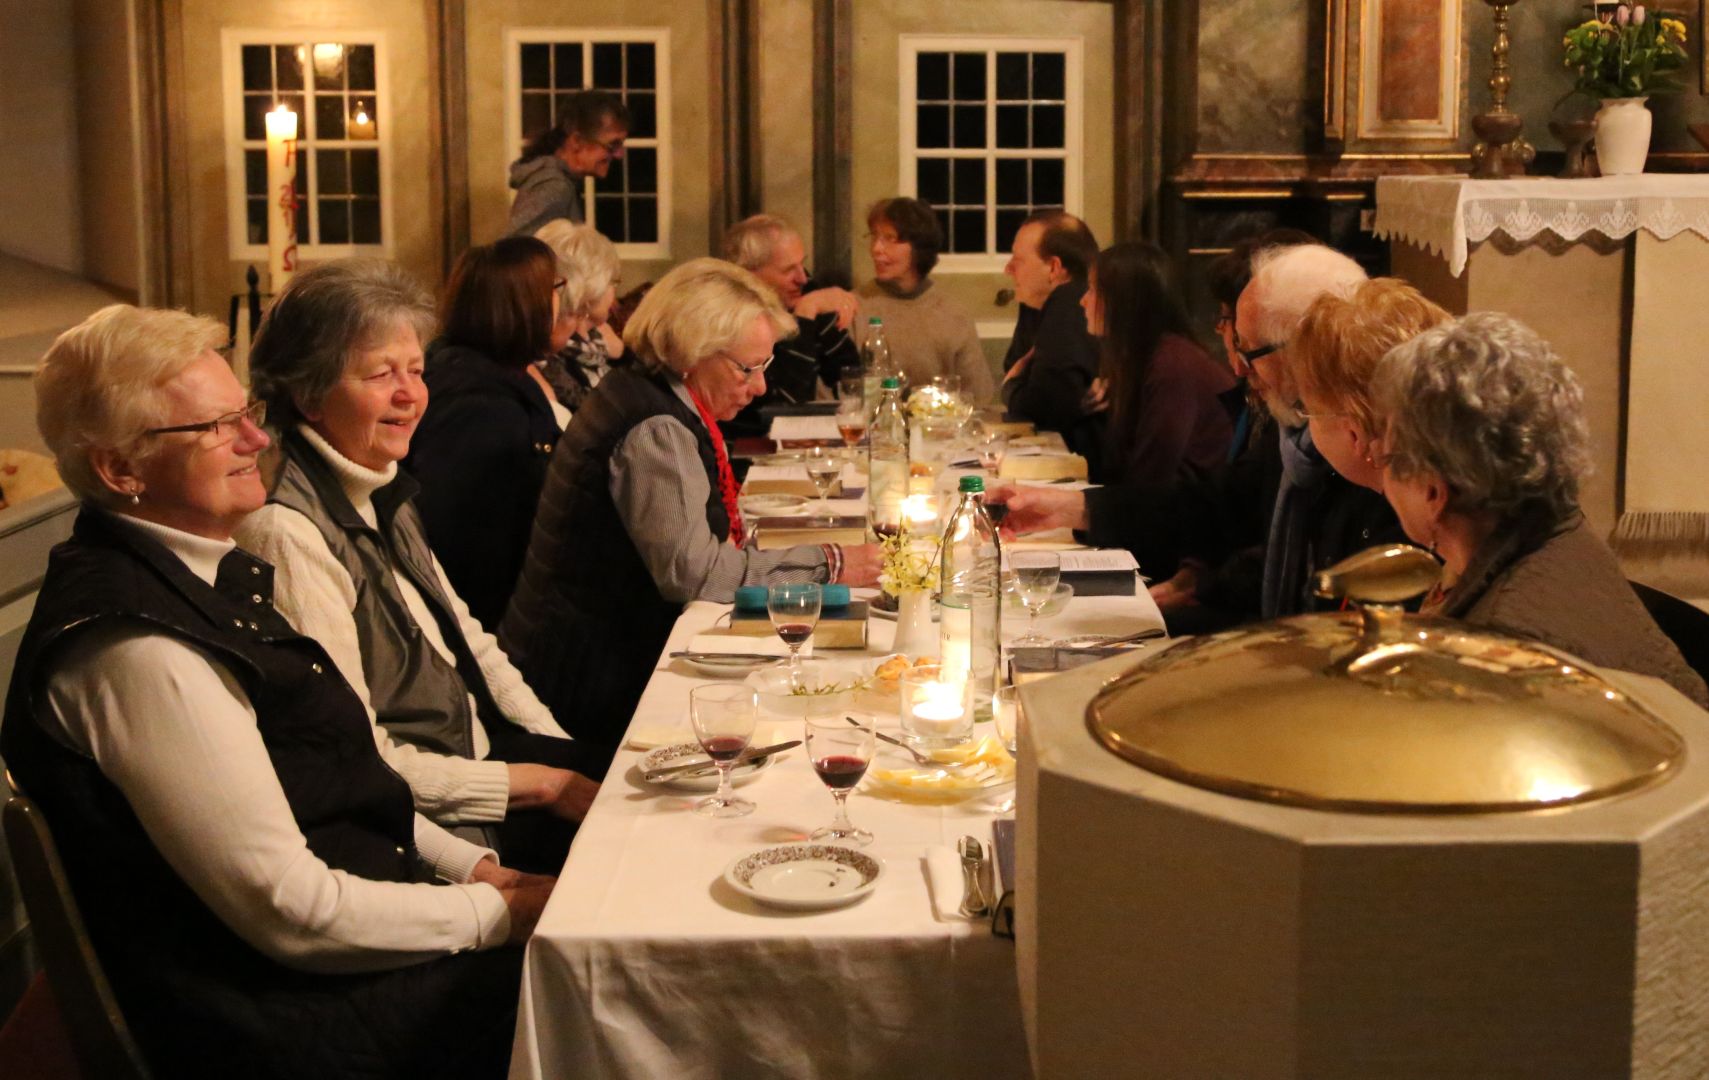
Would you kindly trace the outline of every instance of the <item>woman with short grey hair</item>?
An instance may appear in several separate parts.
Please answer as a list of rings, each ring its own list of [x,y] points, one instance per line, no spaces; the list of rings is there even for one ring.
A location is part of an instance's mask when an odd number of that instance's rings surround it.
[[[624,335],[635,362],[613,370],[592,394],[559,443],[547,476],[521,578],[500,630],[502,643],[544,701],[572,722],[571,732],[613,754],[683,605],[696,598],[730,603],[738,586],[782,582],[874,583],[879,563],[875,546],[806,545],[758,551],[738,507],[737,487],[719,426],[765,390],[764,374],[778,340],[795,326],[774,292],[753,274],[722,260],[702,258],[678,266],[660,280],[629,319]]]
[[[1484,311],[1429,330],[1388,352],[1375,370],[1372,397],[1383,433],[1376,457],[1384,469],[1383,488],[1408,535],[1444,560],[1443,583],[1425,603],[1424,611],[1535,638],[1592,663],[1662,678],[1702,705],[1709,705],[1709,691],[1646,612],[1607,546],[1593,533],[1578,506],[1579,483],[1589,468],[1582,388],[1543,338],[1507,315]]]
[[[615,245],[595,228],[558,219],[543,225],[534,236],[548,245],[556,259],[559,281],[560,310],[553,336],[554,352],[537,365],[564,411],[560,418],[562,428],[625,350],[622,341],[609,325],[621,273],[621,262]]]
[[[411,787],[417,807],[435,821],[499,848],[508,863],[555,873],[596,789],[583,748],[570,740],[458,594],[428,541],[415,501],[417,482],[399,469],[428,403],[422,343],[436,326],[430,301],[415,282],[389,262],[350,259],[325,264],[297,274],[264,319],[250,355],[252,380],[278,422],[280,462],[270,478],[267,504],[242,523],[237,540],[275,566],[275,604],[294,627],[321,642],[381,730],[380,753]]]

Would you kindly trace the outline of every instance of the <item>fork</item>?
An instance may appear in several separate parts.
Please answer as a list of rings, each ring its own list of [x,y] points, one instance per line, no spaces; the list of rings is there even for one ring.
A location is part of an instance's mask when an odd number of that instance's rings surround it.
[[[969,763],[940,761],[922,752],[906,742],[884,732],[874,729],[873,734],[880,740],[907,751],[919,765],[946,770],[950,770],[966,768]],[[844,717],[850,724],[859,727],[865,726],[853,717]]]

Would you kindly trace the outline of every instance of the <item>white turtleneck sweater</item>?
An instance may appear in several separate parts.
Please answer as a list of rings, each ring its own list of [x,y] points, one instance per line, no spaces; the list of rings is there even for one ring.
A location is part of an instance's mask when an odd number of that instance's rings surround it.
[[[152,841],[180,878],[236,933],[261,952],[290,967],[323,973],[386,970],[465,950],[500,945],[508,935],[509,913],[499,891],[487,884],[432,885],[373,881],[332,869],[310,851],[292,813],[259,732],[254,708],[236,678],[203,650],[151,628],[119,625],[97,627],[77,637],[47,686],[48,702],[66,744],[91,757],[123,794]],[[202,580],[213,585],[220,560],[235,546],[120,514],[115,518],[161,543]],[[416,814],[417,851],[444,880],[462,882],[487,850],[458,839]]]
[[[275,567],[275,606],[300,632],[321,642],[374,719],[354,613],[357,599],[356,585],[312,521],[298,511],[270,503],[246,519],[236,534],[238,543]],[[442,825],[502,821],[509,801],[509,773],[505,762],[484,760],[490,748],[481,724],[473,725],[476,757],[469,759],[436,753],[396,741],[376,724],[377,739],[383,758],[409,782],[418,809]],[[454,615],[500,709],[513,721],[535,734],[569,738],[546,707],[538,700],[492,636],[472,617],[435,558],[434,570]],[[376,472],[345,458],[313,429],[301,425],[296,430],[326,459],[355,510],[369,526],[378,527],[371,496],[396,477],[396,463]],[[393,573],[394,582],[420,631],[449,664],[456,661],[422,596],[405,575]]]

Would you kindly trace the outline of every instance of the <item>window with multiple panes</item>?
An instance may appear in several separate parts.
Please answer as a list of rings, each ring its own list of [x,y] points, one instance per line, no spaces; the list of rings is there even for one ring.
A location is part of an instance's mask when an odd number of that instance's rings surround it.
[[[237,257],[252,257],[267,244],[269,227],[265,115],[281,103],[298,115],[296,171],[298,245],[304,255],[332,256],[357,250],[387,251],[384,142],[389,122],[382,80],[380,43],[372,36],[334,42],[312,42],[229,30],[226,35],[228,104],[228,160],[235,159],[231,178],[233,213],[232,250]]]
[[[933,206],[946,236],[945,269],[990,270],[993,258],[1007,254],[1020,224],[1035,210],[1050,208],[1080,209],[1080,42],[1076,39],[949,39],[933,36],[904,36],[901,53],[901,190]]]
[[[512,144],[518,152],[536,134],[556,123],[571,94],[582,89],[601,89],[622,98],[630,114],[630,126],[622,158],[612,162],[607,177],[586,179],[583,198],[591,224],[614,242],[626,256],[668,255],[669,211],[669,122],[668,31],[635,29],[598,30],[537,29],[508,32]]]

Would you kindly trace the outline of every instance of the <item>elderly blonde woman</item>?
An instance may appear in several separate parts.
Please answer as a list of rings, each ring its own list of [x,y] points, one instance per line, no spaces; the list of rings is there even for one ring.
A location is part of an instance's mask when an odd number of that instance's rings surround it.
[[[570,417],[623,353],[623,344],[609,324],[622,268],[615,245],[595,228],[559,219],[547,223],[534,235],[549,246],[556,258],[560,304],[553,340],[554,352],[537,366],[555,396],[560,428],[567,426]]]
[[[1395,278],[1377,278],[1363,283],[1350,293],[1325,293],[1310,305],[1292,337],[1290,356],[1300,404],[1308,423],[1315,448],[1342,477],[1372,491],[1382,491],[1384,474],[1373,453],[1375,434],[1379,431],[1371,398],[1371,376],[1387,351],[1452,318],[1410,284]]]
[[[683,604],[696,598],[730,602],[738,585],[798,581],[873,583],[879,566],[876,546],[808,545],[763,552],[750,547],[718,421],[733,416],[765,387],[764,375],[777,340],[795,327],[772,290],[750,273],[721,260],[702,258],[674,268],[646,296],[625,329],[625,341],[636,363],[615,369],[602,381],[558,444],[547,478],[521,580],[501,628],[500,639],[538,694],[560,716],[572,720],[572,733],[614,751]]]
[[[1588,430],[1582,413],[1583,393],[1576,379],[1541,337],[1508,316],[1486,311],[1428,330],[1388,353],[1375,371],[1372,400],[1384,433],[1376,455],[1384,470],[1383,487],[1408,536],[1437,553],[1444,563],[1443,584],[1425,603],[1424,611],[1531,637],[1597,664],[1662,678],[1701,705],[1709,705],[1709,691],[1646,612],[1608,548],[1589,526],[1578,506],[1579,482],[1588,469]]]
[[[550,879],[526,880],[414,814],[408,787],[379,757],[364,709],[321,645],[295,631],[271,604],[273,568],[235,547],[232,530],[266,498],[256,461],[270,441],[258,425],[263,416],[215,349],[226,337],[220,324],[183,313],[112,305],[59,337],[36,375],[39,430],[82,507],[70,540],[56,548],[18,655],[0,739],[7,766],[50,821],[92,940],[148,1062],[160,1076],[503,1075],[519,980],[520,950],[472,953],[526,938],[550,888]]]
[[[321,641],[380,726],[382,754],[409,783],[419,808],[435,820],[498,847],[508,863],[555,873],[598,786],[587,777],[601,772],[540,702],[463,600],[430,545],[413,500],[418,482],[400,469],[428,403],[422,344],[435,324],[429,300],[409,277],[387,262],[349,259],[296,274],[261,324],[251,355],[252,380],[282,438],[267,505],[244,523],[238,540],[277,567],[277,606],[299,630]]]

